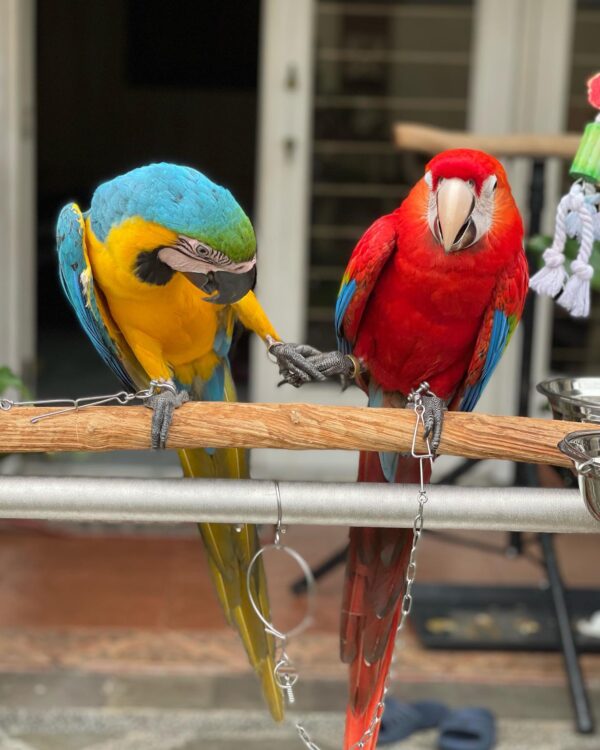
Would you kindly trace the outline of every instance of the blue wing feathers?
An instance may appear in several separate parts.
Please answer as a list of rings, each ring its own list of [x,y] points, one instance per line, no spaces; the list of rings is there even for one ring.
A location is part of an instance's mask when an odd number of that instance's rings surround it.
[[[215,368],[210,379],[205,382],[202,388],[202,399],[206,401],[221,401],[225,400],[225,368],[230,367],[226,356]],[[205,447],[204,450],[208,455],[215,455],[216,448]]]
[[[57,226],[57,248],[59,263],[59,275],[62,287],[77,316],[79,322],[103,360],[128,389],[136,391],[136,386],[120,358],[120,354],[115,343],[111,338],[105,326],[96,301],[91,272],[84,253],[84,228],[82,215],[76,204],[68,204],[60,213]],[[82,273],[87,273],[89,287],[86,294],[82,280]]]
[[[386,451],[382,451],[378,453],[380,463],[385,479],[390,483],[394,482],[398,464],[399,456],[398,452]],[[383,390],[372,377],[369,382],[368,399],[368,407],[381,408],[383,405]]]
[[[227,365],[223,362],[217,365],[214,370],[210,379],[205,382],[202,391],[202,398],[206,401],[223,401],[225,397],[225,373],[224,369]]]
[[[227,358],[231,345],[231,334],[227,329],[227,327],[223,326],[217,330],[213,344],[213,351],[220,357]]]
[[[339,349],[345,354],[351,353],[351,344],[343,337],[343,320],[349,304],[356,290],[356,282],[353,278],[342,285],[337,299],[335,313],[335,326]]]
[[[466,388],[459,407],[460,411],[472,411],[480,397],[484,388],[498,363],[507,344],[510,331],[510,323],[505,313],[500,310],[495,310],[494,312],[491,336],[485,362],[479,380],[474,384]]]

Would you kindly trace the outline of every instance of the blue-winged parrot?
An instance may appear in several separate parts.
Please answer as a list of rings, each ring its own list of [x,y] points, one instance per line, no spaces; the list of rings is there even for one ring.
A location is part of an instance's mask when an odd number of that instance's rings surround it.
[[[235,400],[236,395],[227,357],[236,320],[268,342],[278,337],[251,289],[255,282],[256,242],[251,222],[230,193],[193,168],[164,163],[142,166],[97,187],[89,211],[83,213],[74,202],[62,208],[57,224],[57,248],[62,286],[82,326],[105,362],[131,391],[146,387],[151,379],[171,385],[153,398],[152,440],[154,447],[164,447],[173,410],[188,398],[203,400]],[[238,629],[250,661],[261,680],[263,692],[273,717],[279,721],[283,715],[282,694],[274,679],[274,643],[253,611],[246,587],[246,569],[259,544],[255,527],[204,523],[199,525],[216,589],[228,622]],[[186,477],[248,477],[245,453],[237,449],[197,449],[178,452]],[[269,620],[269,606],[263,568],[260,560],[253,575],[254,597]],[[289,347],[278,345],[274,353],[279,361],[288,353],[288,366],[295,370],[304,366]]]

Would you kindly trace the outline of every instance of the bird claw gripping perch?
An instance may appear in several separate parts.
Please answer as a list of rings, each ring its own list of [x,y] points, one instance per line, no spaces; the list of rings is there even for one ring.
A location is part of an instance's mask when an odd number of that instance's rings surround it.
[[[412,408],[421,408],[424,431],[424,439],[428,442],[431,454],[435,455],[439,447],[443,425],[444,417],[444,413],[447,409],[447,403],[431,391],[427,382],[422,382],[420,386],[409,394],[407,407]]]
[[[587,125],[570,169],[570,175],[576,179],[567,195],[560,200],[556,214],[554,238],[551,246],[543,254],[545,266],[530,279],[530,287],[539,294],[555,297],[560,294],[556,302],[576,317],[588,317],[590,310],[590,284],[594,271],[590,261],[595,239],[600,241],[600,193],[597,188],[600,181],[600,112],[593,122]],[[600,73],[588,80],[588,101],[595,109],[600,109]],[[577,239],[579,243],[578,257],[571,263],[571,277],[565,269],[565,245],[568,237]]]
[[[165,449],[169,431],[173,416],[174,410],[189,400],[189,394],[185,391],[178,391],[171,382],[153,381],[154,393],[144,401],[144,406],[153,410],[151,429],[151,449]]]

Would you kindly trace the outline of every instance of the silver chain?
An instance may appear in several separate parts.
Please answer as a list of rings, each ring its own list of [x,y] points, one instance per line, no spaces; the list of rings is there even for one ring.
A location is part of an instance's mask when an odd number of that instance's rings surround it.
[[[416,443],[420,425],[425,430],[424,415],[425,409],[422,396],[430,394],[428,382],[424,382],[409,395],[409,402],[413,404],[416,417],[411,446],[411,456],[419,461],[419,469],[420,485],[417,498],[418,502],[417,513],[413,521],[413,537],[409,560],[405,575],[405,590],[402,601],[400,621],[397,628],[397,633],[402,630],[409,615],[413,605],[412,589],[416,576],[417,567],[416,556],[424,525],[424,507],[428,500],[424,477],[424,464],[427,460],[432,466],[434,457],[431,450],[428,438],[425,439],[427,452],[419,454],[416,450]]]
[[[425,381],[415,390],[410,393],[408,399],[413,405],[416,417],[411,447],[411,456],[419,461],[420,477],[420,484],[418,494],[418,508],[413,523],[413,537],[409,560],[405,575],[405,591],[402,599],[400,620],[395,633],[399,633],[405,625],[413,604],[412,589],[416,576],[417,567],[416,554],[424,526],[424,507],[428,500],[424,475],[424,462],[428,461],[432,464],[434,457],[430,447],[429,440],[425,438],[427,453],[417,453],[416,444],[420,425],[425,429],[424,417],[425,407],[423,401],[423,395],[430,395],[429,385]],[[385,708],[385,698],[388,691],[389,676],[388,674],[381,699],[377,704],[369,725],[361,737],[348,750],[363,750],[367,742],[373,735],[377,726],[380,722]],[[319,746],[314,742],[305,728],[299,722],[295,725],[300,739],[308,750],[321,750]]]
[[[148,387],[134,392],[121,391],[111,394],[95,396],[80,397],[75,399],[64,398],[60,399],[34,400],[26,401],[16,401],[0,397],[0,410],[9,412],[13,407],[32,406],[57,406],[62,408],[31,418],[31,423],[34,424],[42,420],[64,414],[73,411],[79,411],[85,408],[102,405],[113,402],[124,405],[134,400],[145,401],[163,390],[168,390],[175,394],[177,393],[175,386],[170,382],[159,380],[151,380]]]

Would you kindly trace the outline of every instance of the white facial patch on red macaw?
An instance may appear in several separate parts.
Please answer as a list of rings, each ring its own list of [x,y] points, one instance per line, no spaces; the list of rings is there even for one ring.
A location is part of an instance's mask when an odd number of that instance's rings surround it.
[[[472,246],[488,232],[492,225],[495,203],[495,192],[498,178],[494,175],[490,175],[482,183],[478,194],[474,181],[463,181],[465,185],[472,194],[473,208],[466,219],[472,226],[471,237],[468,243],[463,246],[459,244],[453,251],[461,250]],[[431,232],[436,239],[440,241],[440,232],[437,197],[440,186],[444,184],[446,178],[442,177],[438,178],[434,189],[431,171],[426,171],[424,178],[425,182],[429,188],[427,219]],[[461,178],[449,178],[453,179],[463,179]]]

